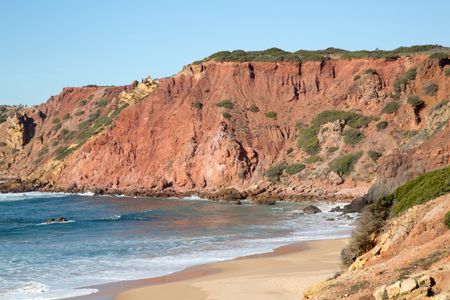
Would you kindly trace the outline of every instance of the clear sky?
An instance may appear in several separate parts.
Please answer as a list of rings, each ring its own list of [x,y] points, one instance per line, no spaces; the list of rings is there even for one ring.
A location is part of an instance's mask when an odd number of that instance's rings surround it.
[[[105,85],[121,85],[147,76],[162,77],[177,73],[183,66],[221,50],[259,50],[276,47],[291,51],[302,49],[322,49],[330,46],[352,50],[361,49],[390,49],[417,44],[438,44],[450,46],[450,1],[444,0],[396,0],[341,0],[279,1],[211,0],[184,1],[96,0],[0,0],[0,104],[37,104],[60,92],[63,87],[92,84]]]

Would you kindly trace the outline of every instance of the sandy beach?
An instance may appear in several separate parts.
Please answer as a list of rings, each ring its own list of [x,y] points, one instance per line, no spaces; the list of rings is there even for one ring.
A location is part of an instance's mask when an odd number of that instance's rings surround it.
[[[340,260],[340,251],[347,243],[347,239],[307,242],[278,248],[274,252],[246,257],[229,261],[214,263],[192,268],[170,275],[162,277],[140,281],[143,287],[134,288],[135,284],[126,291],[126,285],[121,287],[124,291],[113,299],[117,300],[164,299],[183,299],[187,300],[216,299],[224,300],[233,299],[261,300],[284,299],[302,299],[304,289],[312,284],[328,278],[339,270]]]

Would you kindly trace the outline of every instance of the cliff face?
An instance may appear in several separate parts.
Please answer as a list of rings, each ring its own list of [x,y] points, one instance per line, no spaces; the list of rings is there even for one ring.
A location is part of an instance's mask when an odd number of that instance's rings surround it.
[[[410,170],[408,163],[414,165],[418,172],[449,164],[448,115],[449,103],[441,103],[438,109],[432,107],[448,97],[450,90],[450,78],[444,74],[447,66],[425,56],[412,56],[388,61],[384,59],[325,60],[300,63],[260,63],[210,62],[189,66],[177,75],[144,85],[137,83],[124,87],[66,89],[47,103],[20,113],[35,121],[33,138],[21,146],[8,144],[1,152],[8,166],[3,169],[3,176],[21,175],[59,189],[106,190],[128,192],[141,189],[148,191],[212,191],[230,187],[239,189],[314,196],[335,195],[354,196],[364,194],[375,181],[389,185],[387,178],[395,178],[403,168]],[[346,121],[337,119],[320,125],[316,134],[321,150],[314,156],[297,147],[299,128],[308,126],[319,113],[327,110],[349,111],[371,118],[371,122],[359,129],[356,143],[347,137],[352,129]],[[65,140],[49,121],[57,116],[68,131],[76,131],[75,136],[85,129],[79,126],[89,118],[80,116],[62,121],[66,114],[73,116],[80,108],[80,100],[92,97],[88,105],[89,115],[100,109],[100,117],[115,115],[113,119],[103,125],[86,139],[73,138],[63,145],[68,152],[55,158],[55,144]],[[345,172],[330,172],[330,163],[347,154],[355,154],[354,166]],[[381,114],[382,108],[394,98],[400,107],[393,114]],[[8,140],[15,134],[5,134],[15,121],[10,120],[0,125],[1,131],[0,140]],[[408,95],[419,95],[425,103],[415,110],[407,102]],[[395,81],[404,77],[406,71],[416,68],[416,76],[395,88]],[[270,166],[282,166],[281,171],[269,182],[266,175]],[[437,84],[437,89],[432,93],[424,90],[424,85]],[[377,124],[381,121],[387,121],[387,127],[381,130]],[[95,104],[102,100],[108,103],[98,109]],[[377,158],[370,156],[369,151],[378,152]],[[41,155],[44,148],[49,154]],[[40,117],[41,111],[47,118]]]

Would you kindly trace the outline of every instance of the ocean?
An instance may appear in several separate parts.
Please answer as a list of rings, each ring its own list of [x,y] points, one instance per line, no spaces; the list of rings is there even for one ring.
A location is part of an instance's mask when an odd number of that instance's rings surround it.
[[[300,241],[349,237],[357,215],[345,215],[328,211],[334,206],[323,202],[314,203],[325,212],[314,215],[305,215],[300,212],[308,203],[279,202],[273,206],[260,206],[245,202],[241,205],[208,201],[195,196],[182,199],[170,199],[117,196],[95,196],[88,194],[75,194],[30,192],[15,194],[0,194],[0,299],[57,299],[94,293],[95,289],[82,288],[91,285],[159,276],[175,272],[194,265],[230,259],[246,255],[268,252],[280,246]],[[68,222],[47,224],[46,219],[65,217]]]

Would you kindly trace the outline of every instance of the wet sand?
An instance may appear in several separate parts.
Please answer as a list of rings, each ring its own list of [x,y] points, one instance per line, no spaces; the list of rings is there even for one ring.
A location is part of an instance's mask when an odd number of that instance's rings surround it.
[[[340,251],[348,243],[347,238],[337,240],[329,240],[304,242],[281,247],[272,252],[244,257],[232,260],[196,266],[165,276],[140,280],[120,282],[95,287],[99,292],[88,296],[72,298],[79,300],[104,300],[108,299],[121,300],[156,299],[183,299],[187,300],[218,299],[222,300],[235,299],[261,300],[284,299],[302,299],[304,289],[315,283],[333,276],[340,268]]]

